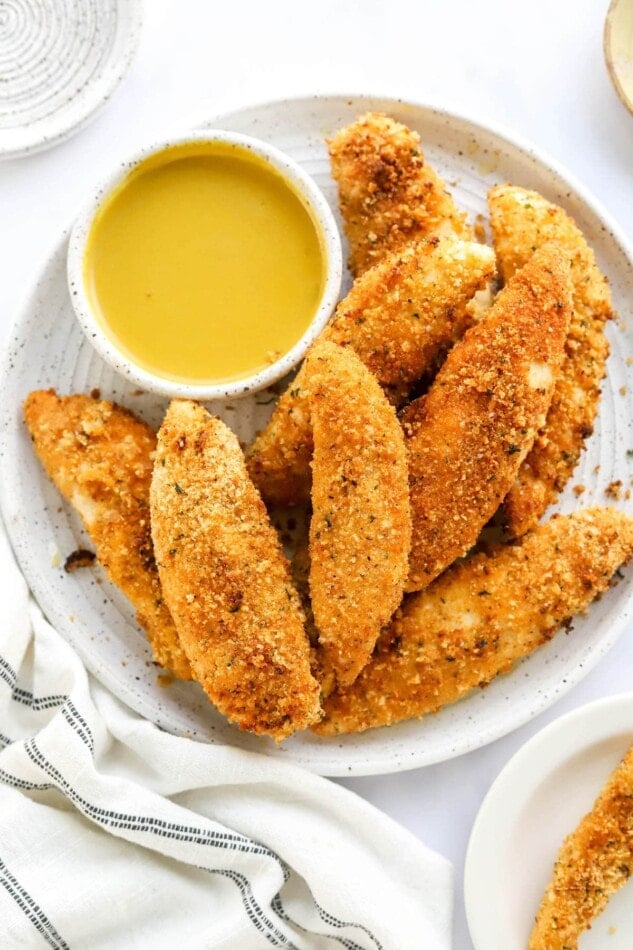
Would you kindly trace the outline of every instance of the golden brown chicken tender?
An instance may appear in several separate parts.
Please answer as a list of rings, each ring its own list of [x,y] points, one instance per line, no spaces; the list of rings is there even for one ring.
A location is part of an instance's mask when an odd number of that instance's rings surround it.
[[[604,334],[604,324],[611,314],[610,292],[606,279],[598,269],[594,255],[574,221],[559,207],[549,202],[536,192],[509,185],[493,188],[489,196],[492,231],[502,277],[507,280],[528,261],[534,250],[550,240],[556,242],[571,262],[572,298],[573,308],[564,361],[554,391],[548,416],[504,503],[504,515],[510,534],[519,536],[535,524],[544,511],[566,484],[593,429],[609,347]]]
[[[557,372],[562,362],[571,308],[569,266],[560,250],[551,244],[538,251],[497,297],[489,314],[452,349],[427,395],[411,403],[404,412],[402,422],[407,441],[413,533],[408,590],[420,590],[471,548],[507,493],[547,413]]]
[[[173,401],[158,433],[158,443],[150,495],[153,539],[164,596],[197,679],[220,711],[243,729],[272,736],[278,741],[315,721],[319,715],[319,685],[310,673],[309,643],[304,628],[304,618],[276,532],[269,521],[263,502],[249,479],[238,440],[227,427],[198,404],[188,401]]]
[[[339,305],[332,321],[320,337],[352,348],[377,378],[393,402],[398,402],[418,379],[432,368],[440,355],[460,338],[473,320],[468,305],[474,294],[486,284],[494,274],[495,264],[492,250],[482,245],[451,239],[418,242],[394,254],[356,280],[348,295]],[[247,454],[249,473],[267,502],[280,505],[296,504],[309,498],[312,442],[302,369],[286,391],[280,398],[268,425],[254,442]]]
[[[551,638],[558,627],[575,614],[584,610],[599,593],[607,588],[612,574],[633,554],[633,519],[613,508],[595,508],[553,518],[513,545],[498,545],[450,568],[424,591],[408,598],[380,642],[372,659],[352,686],[332,694],[324,703],[325,718],[313,730],[321,735],[356,732],[424,715],[461,698],[471,690],[484,685]]]
[[[333,177],[338,183],[340,208],[350,246],[349,268],[352,274],[358,276],[392,252],[401,250],[411,242],[425,237],[445,235],[470,239],[472,234],[463,214],[458,211],[443,181],[424,158],[418,134],[381,113],[367,113],[337,133],[328,143]]]
[[[180,644],[174,623],[164,602],[155,562],[150,530],[149,494],[156,437],[151,428],[124,409],[114,404],[79,394],[63,397],[50,390],[32,392],[25,401],[24,412],[36,453],[53,482],[78,512],[96,548],[97,557],[110,579],[129,599],[137,611],[137,621],[147,632],[156,660],[183,679],[191,678],[190,666]]]
[[[629,749],[623,760],[611,775],[591,810],[564,842],[556,860],[552,879],[543,898],[529,942],[529,950],[577,950],[579,937],[589,928],[594,918],[603,911],[610,897],[625,884],[633,873],[633,749]]]
[[[325,671],[333,671],[339,684],[350,685],[368,661],[381,629],[387,624],[401,600],[408,567],[411,530],[406,459],[403,434],[394,412],[377,382],[352,350],[326,341],[315,345],[305,363],[305,384],[308,391],[314,443],[309,580],[313,614],[319,637],[318,651]]]
[[[437,358],[460,338],[473,321],[469,305],[475,293],[486,286],[495,273],[495,258],[493,250],[485,245],[454,239],[435,239],[408,245],[357,280],[322,336],[342,346],[350,346],[374,375],[394,404],[400,404],[416,381],[432,368]]]

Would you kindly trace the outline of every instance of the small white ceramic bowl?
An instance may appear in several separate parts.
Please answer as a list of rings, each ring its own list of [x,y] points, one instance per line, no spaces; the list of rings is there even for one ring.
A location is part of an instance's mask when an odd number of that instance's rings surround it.
[[[328,321],[337,303],[341,286],[343,263],[340,237],[332,211],[320,189],[295,161],[276,148],[260,140],[228,131],[215,130],[178,136],[154,144],[135,154],[100,184],[79,215],[71,232],[68,251],[68,278],[71,298],[80,326],[101,357],[115,369],[141,388],[173,398],[188,398],[209,401],[217,399],[235,399],[268,387],[291,371],[301,360]],[[143,369],[121,351],[103,329],[95,313],[85,288],[83,266],[88,236],[96,213],[102,204],[136,166],[152,155],[169,147],[191,142],[220,142],[250,151],[262,159],[280,174],[302,199],[321,233],[325,265],[325,283],[319,305],[307,329],[293,347],[272,364],[248,376],[232,382],[191,384],[171,380]]]

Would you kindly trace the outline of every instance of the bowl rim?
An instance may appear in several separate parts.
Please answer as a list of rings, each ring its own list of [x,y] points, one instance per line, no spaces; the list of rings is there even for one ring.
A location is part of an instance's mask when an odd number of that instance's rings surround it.
[[[136,150],[99,181],[81,208],[70,231],[67,256],[67,273],[70,297],[79,325],[99,355],[118,372],[143,389],[171,398],[186,398],[203,400],[236,399],[261,390],[275,383],[294,369],[327,324],[339,299],[343,274],[343,255],[341,238],[332,209],[316,183],[298,163],[276,147],[258,138],[221,129],[204,131],[192,129],[153,142]],[[132,171],[149,158],[170,148],[195,142],[222,143],[234,148],[251,152],[282,177],[306,207],[316,228],[320,233],[325,269],[325,280],[319,303],[305,331],[292,347],[271,364],[239,379],[214,383],[176,381],[142,368],[116,344],[103,329],[87,294],[83,274],[83,265],[88,237],[98,211]]]

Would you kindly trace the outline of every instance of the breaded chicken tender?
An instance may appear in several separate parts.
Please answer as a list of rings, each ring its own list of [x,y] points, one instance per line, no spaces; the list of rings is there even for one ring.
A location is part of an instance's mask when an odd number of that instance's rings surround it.
[[[324,341],[313,348],[305,363],[305,381],[309,397],[314,442],[309,580],[312,608],[319,638],[318,651],[325,671],[333,671],[339,684],[350,685],[367,663],[379,634],[401,601],[408,568],[411,528],[404,436],[393,409],[373,376],[351,349]]]
[[[504,503],[504,515],[509,533],[518,537],[536,523],[544,511],[566,484],[593,429],[609,348],[604,333],[604,324],[611,314],[610,292],[606,279],[597,267],[594,255],[574,221],[559,207],[549,202],[536,192],[509,185],[493,188],[489,196],[492,231],[502,277],[507,280],[528,261],[534,250],[550,240],[556,242],[570,261],[573,290],[573,309],[563,365],[556,384],[546,422],[519,471],[517,480]]]
[[[493,277],[495,266],[492,249],[479,244],[452,239],[417,242],[394,254],[356,280],[348,295],[339,305],[332,321],[322,333],[321,338],[352,348],[380,382],[393,403],[401,400],[411,387],[465,331],[472,322],[468,301]],[[249,473],[267,502],[280,505],[296,504],[309,498],[312,442],[303,371],[302,369],[280,399],[268,425],[255,441],[247,454]]]
[[[125,594],[137,611],[137,621],[147,632],[156,661],[183,679],[191,679],[191,669],[179,641],[175,626],[164,602],[155,561],[150,530],[149,494],[156,437],[152,429],[128,411],[114,404],[79,394],[63,397],[51,390],[32,392],[25,401],[24,412],[35,450],[47,473],[59,490],[78,512],[96,548],[97,557],[112,582]]]
[[[408,590],[421,590],[456,559],[466,554],[507,493],[547,414],[557,373],[562,361],[571,308],[571,289],[568,264],[559,248],[549,245],[538,251],[497,297],[489,313],[451,351],[428,393],[408,406],[402,417],[408,453],[413,533]]]
[[[421,148],[419,135],[398,122],[380,113],[367,113],[336,133],[328,143],[333,178],[338,182],[340,207],[350,247],[349,267],[353,276],[358,276],[390,253],[401,250],[411,242],[422,238],[445,235],[470,239],[472,234],[463,214],[459,212],[443,181],[425,159]]]
[[[296,547],[290,563],[291,576],[305,615],[306,620],[305,627],[311,645],[316,646],[318,636],[314,622],[309,586],[310,566],[311,567],[308,535]]]
[[[373,658],[351,687],[337,692],[324,701],[325,718],[313,730],[321,735],[357,732],[434,712],[478,687],[484,686],[551,638],[562,623],[583,610],[608,586],[611,576],[633,554],[633,519],[613,508],[594,508],[551,519],[513,545],[498,545],[452,567],[424,591],[407,598],[380,642]]]
[[[555,864],[553,875],[538,912],[529,944],[529,950],[577,950],[579,937],[590,927],[593,919],[603,911],[610,897],[625,884],[633,873],[633,747],[626,754],[623,760],[611,775],[591,810],[563,843]]]
[[[411,388],[434,364],[438,357],[461,337],[472,322],[469,304],[476,292],[484,288],[496,271],[494,251],[485,245],[453,239],[436,239],[409,245],[368,272],[355,283],[323,334],[325,338],[342,346],[350,346],[374,375],[394,404],[400,404]]]
[[[323,651],[318,650],[318,632],[316,627],[310,594],[310,570],[311,566],[309,544],[309,539],[307,536],[297,547],[290,562],[291,574],[295,588],[299,596],[306,620],[305,626],[311,647],[311,665],[312,675],[319,681],[321,697],[329,695],[336,688],[336,676],[331,666],[327,664]]]
[[[158,443],[150,494],[153,537],[162,588],[183,645],[198,680],[219,710],[242,728],[280,740],[315,721],[319,715],[319,685],[310,673],[309,643],[304,628],[304,616],[276,533],[269,520],[262,501],[248,477],[238,439],[227,427],[198,404],[188,401],[173,401],[158,432]]]

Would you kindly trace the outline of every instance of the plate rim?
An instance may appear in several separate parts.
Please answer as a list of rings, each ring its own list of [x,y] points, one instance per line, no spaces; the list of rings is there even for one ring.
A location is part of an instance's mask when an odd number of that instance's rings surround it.
[[[553,172],[570,186],[598,218],[622,248],[633,268],[633,238],[629,238],[614,216],[579,178],[549,152],[509,126],[475,111],[463,112],[444,106],[433,100],[420,100],[375,92],[324,92],[267,98],[247,104],[237,104],[233,108],[229,99],[227,107],[210,115],[202,112],[192,113],[188,118],[188,127],[194,128],[200,123],[212,124],[230,114],[232,118],[241,114],[287,103],[323,100],[380,100],[432,112],[452,120],[473,125],[504,140]]]
[[[585,677],[615,644],[630,621],[627,612],[633,598],[633,583],[620,608],[618,618],[610,624],[609,632],[598,647],[593,648],[591,655],[567,674],[556,690],[536,691],[529,706],[515,713],[507,709],[500,727],[481,729],[476,740],[456,738],[451,747],[429,753],[422,747],[408,754],[398,750],[390,756],[369,749],[363,753],[363,762],[348,766],[337,754],[331,763],[310,763],[309,749],[301,753],[288,749],[287,756],[296,764],[309,770],[333,777],[345,777],[396,773],[446,761],[482,747],[514,731],[554,704]],[[628,265],[633,269],[633,249],[617,223],[589,190],[560,164],[527,140],[493,122],[462,114],[432,103],[422,103],[405,97],[379,96],[368,93],[342,94],[314,94],[272,98],[215,113],[188,119],[188,128],[194,128],[202,124],[216,124],[229,117],[233,121],[242,114],[277,107],[287,103],[331,102],[368,104],[379,101],[387,105],[411,107],[448,120],[466,124],[486,134],[491,134],[522,153],[565,183],[588,208],[622,253]],[[48,266],[67,240],[68,229],[64,228],[41,261],[10,324],[6,343],[3,349],[0,366],[7,373],[11,346],[19,326],[26,318]],[[99,679],[115,694],[136,709],[133,689],[114,690],[100,674]],[[158,710],[152,718],[142,711],[143,716],[169,730],[175,729]],[[5,516],[8,508],[7,489],[3,479],[0,485],[0,505]]]
[[[498,844],[508,836],[525,805],[538,788],[571,754],[575,756],[596,743],[610,738],[626,725],[633,731],[633,690],[599,698],[576,708],[550,722],[522,745],[505,764],[492,783],[479,808],[471,829],[465,856],[463,883],[463,896],[468,928],[475,950],[489,950],[489,944],[481,941],[481,936],[486,940],[486,923],[490,918],[479,898],[480,889],[485,886],[485,875],[482,876],[480,853],[499,854]]]

